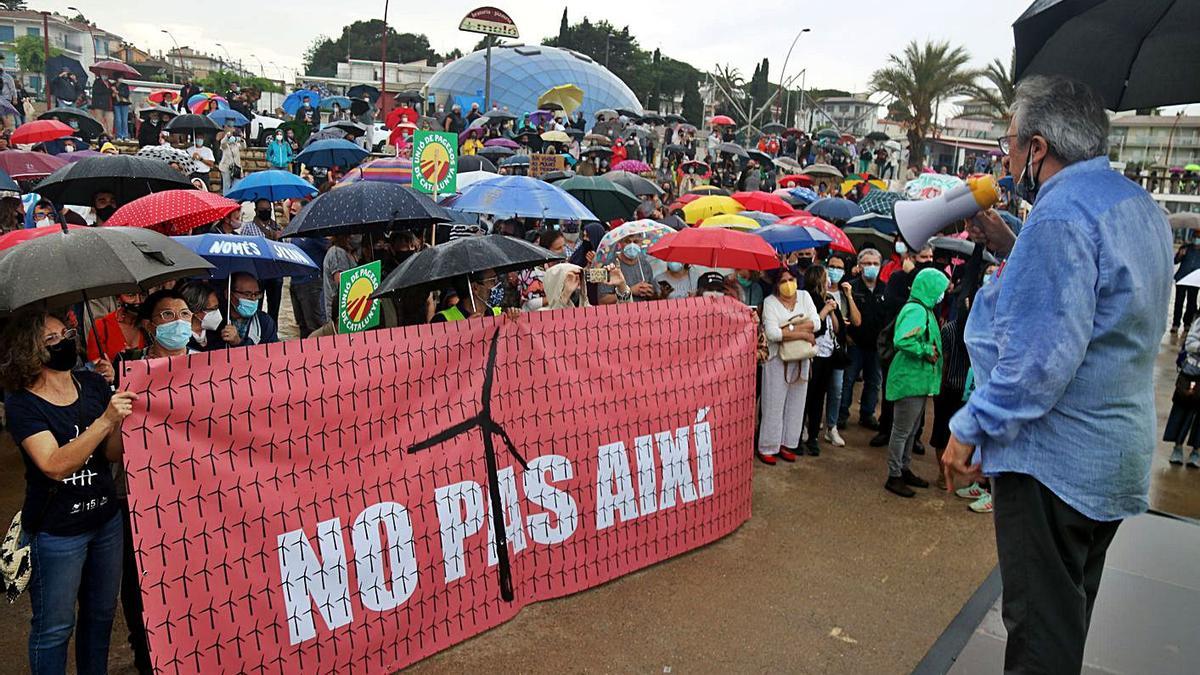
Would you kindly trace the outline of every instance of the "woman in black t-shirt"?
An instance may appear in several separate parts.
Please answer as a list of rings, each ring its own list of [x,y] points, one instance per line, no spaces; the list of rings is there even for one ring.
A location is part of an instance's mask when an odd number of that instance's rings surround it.
[[[6,392],[5,407],[9,429],[25,463],[26,491],[21,521],[31,551],[32,571],[29,587],[33,612],[29,645],[30,672],[65,672],[68,642],[75,627],[77,664],[106,664],[121,573],[123,535],[110,465],[122,456],[121,422],[131,413],[136,394],[127,391],[113,394],[103,378],[91,372],[73,370],[79,358],[74,331],[49,314],[38,312],[15,316],[0,336],[0,383]]]

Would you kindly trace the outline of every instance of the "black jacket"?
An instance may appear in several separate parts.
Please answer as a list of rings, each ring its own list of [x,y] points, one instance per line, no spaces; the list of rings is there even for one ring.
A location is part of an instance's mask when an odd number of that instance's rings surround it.
[[[885,295],[886,291],[883,283],[877,282],[873,290],[868,287],[861,277],[850,281],[852,295],[861,315],[862,322],[858,327],[850,326],[849,334],[855,344],[865,349],[873,350],[880,332],[890,319],[886,318]]]
[[[153,124],[147,121],[142,121],[138,129],[137,138],[140,147],[158,145],[160,141],[160,133],[164,127],[161,123]]]
[[[92,88],[91,101],[90,107],[94,109],[109,110],[113,110],[112,92],[107,82],[97,76]]]

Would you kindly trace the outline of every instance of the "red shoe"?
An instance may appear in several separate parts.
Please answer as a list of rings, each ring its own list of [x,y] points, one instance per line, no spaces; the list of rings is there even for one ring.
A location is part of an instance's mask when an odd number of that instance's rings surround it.
[[[776,465],[777,461],[775,456],[765,455],[757,451],[756,450],[755,455],[758,460],[765,464],[773,466]]]
[[[778,458],[790,463],[795,462],[797,458],[797,455],[789,450],[785,447],[781,447],[779,451],[777,456]]]

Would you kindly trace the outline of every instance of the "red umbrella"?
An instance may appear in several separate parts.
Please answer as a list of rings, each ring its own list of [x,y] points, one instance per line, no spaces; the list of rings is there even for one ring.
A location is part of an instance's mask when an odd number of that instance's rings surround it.
[[[10,144],[32,144],[72,136],[75,132],[70,126],[56,119],[44,119],[31,121],[21,125],[14,130],[10,138]]]
[[[47,235],[62,232],[61,225],[52,226],[20,229],[9,232],[0,237],[0,250],[6,250],[26,241]],[[85,226],[77,225],[67,225],[68,229],[84,229]]]
[[[99,75],[106,76],[112,74],[118,75],[124,77],[132,77],[137,78],[141,76],[137,70],[122,62],[113,60],[104,60],[94,63],[90,68],[91,71]]]
[[[783,188],[798,187],[811,187],[814,182],[813,176],[801,174],[791,174],[783,177],[777,181],[779,186]]]
[[[735,125],[734,119],[726,115],[716,115],[710,119],[710,126],[729,125]]]
[[[773,194],[761,191],[737,192],[730,196],[742,204],[748,210],[764,212],[783,217],[794,215],[795,209],[780,197]]]
[[[419,118],[417,111],[410,107],[402,106],[393,109],[387,116],[385,120],[386,127],[394,129],[400,123],[402,117],[407,117],[407,122],[413,124],[417,122]]]
[[[818,217],[807,215],[796,215],[782,219],[775,224],[797,226],[812,227],[831,237],[832,241],[830,245],[831,249],[842,252],[852,254],[857,253],[848,236],[841,229],[829,222]]]
[[[178,99],[178,92],[166,90],[157,90],[147,95],[147,100],[160,105],[171,103],[175,103]]]
[[[59,168],[66,165],[66,161],[55,156],[39,152],[16,150],[0,151],[0,169],[16,180],[40,179],[49,175]]]
[[[661,260],[712,267],[757,270],[766,270],[778,268],[780,264],[776,251],[765,239],[746,233],[724,228],[689,228],[676,233],[666,235],[648,249],[649,254]]]
[[[240,207],[237,202],[217,194],[199,190],[177,189],[154,193],[137,199],[119,208],[106,222],[105,226],[127,226],[148,228],[168,235],[186,234],[198,226],[219,220]]]

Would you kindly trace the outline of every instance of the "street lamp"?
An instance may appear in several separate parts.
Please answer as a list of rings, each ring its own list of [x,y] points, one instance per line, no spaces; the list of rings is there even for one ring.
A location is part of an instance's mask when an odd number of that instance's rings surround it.
[[[780,77],[780,85],[779,98],[782,98],[782,90],[786,68],[792,52],[798,41],[803,34],[811,31],[811,29],[806,27],[801,29],[796,35],[790,46],[782,66],[779,77]],[[803,90],[801,93],[801,107],[803,107]]]
[[[160,29],[160,32],[168,35],[175,47],[176,56],[179,61],[180,67],[182,70],[182,55],[177,42],[173,35],[167,29]],[[173,66],[172,68],[172,84],[177,84],[176,79],[176,72]],[[170,64],[169,58],[167,63]]]
[[[227,48],[221,43],[214,43],[214,45],[221,48],[225,55],[226,59],[222,66],[223,71],[227,69],[226,64],[232,65],[232,59],[229,53]]]
[[[83,14],[83,12],[76,7],[72,6],[68,6],[66,9],[71,11],[75,11],[79,16],[84,18],[84,22],[88,26],[89,38],[91,41],[93,59],[93,63],[98,60],[98,55],[96,52],[96,44],[93,27],[86,19]]]
[[[260,77],[263,77],[265,80],[265,69],[261,60],[253,53],[249,55],[258,62],[260,66]]]

